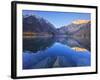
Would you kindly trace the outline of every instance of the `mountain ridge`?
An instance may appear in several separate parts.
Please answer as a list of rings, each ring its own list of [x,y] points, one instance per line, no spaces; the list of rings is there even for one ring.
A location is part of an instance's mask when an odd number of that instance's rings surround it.
[[[85,20],[81,20],[84,21],[80,23],[82,24],[78,23],[79,24],[73,23],[74,22],[78,21],[76,20],[77,21],[73,21],[72,23],[68,25],[66,26],[64,26],[58,29],[60,33],[64,34],[71,35],[79,31],[80,30],[82,30],[82,28],[88,28],[86,29],[90,28],[91,24],[90,20],[89,20],[85,22]]]
[[[40,35],[41,34],[45,35],[43,34],[54,35],[66,35],[71,36],[69,35],[73,36],[73,35],[77,36],[78,34],[78,37],[80,33],[82,37],[83,34],[84,35],[89,36],[90,34],[90,28],[91,24],[90,20],[81,20],[83,19],[72,21],[72,23],[70,23],[70,24],[66,26],[62,26],[61,28],[55,28],[55,26],[47,20],[41,17],[34,15],[29,15],[31,16],[25,15],[23,17],[23,32],[26,33],[28,32],[28,34],[31,34],[31,32],[38,34],[37,33]]]
[[[52,24],[48,21],[43,18],[33,15],[25,17],[23,15],[23,32],[28,32],[41,33],[54,34],[58,33],[57,32],[57,31],[53,24]]]

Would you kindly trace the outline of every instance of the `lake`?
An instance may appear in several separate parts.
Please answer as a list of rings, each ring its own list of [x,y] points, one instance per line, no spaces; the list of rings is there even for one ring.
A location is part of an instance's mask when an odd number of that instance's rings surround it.
[[[90,66],[91,60],[91,55],[90,46],[88,42],[86,42],[86,39],[77,38],[77,39],[70,37],[38,37],[34,38],[23,38],[23,69],[34,69],[49,68],[53,68],[70,67],[75,67]],[[75,47],[81,48],[84,50],[82,51],[77,51],[72,48],[76,48]],[[85,49],[85,50],[83,49],[84,47]]]

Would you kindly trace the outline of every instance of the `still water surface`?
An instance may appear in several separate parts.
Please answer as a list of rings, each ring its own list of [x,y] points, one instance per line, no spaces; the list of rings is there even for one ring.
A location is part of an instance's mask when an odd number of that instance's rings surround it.
[[[63,37],[53,38],[50,37],[46,38],[42,37],[44,38],[40,37],[42,38],[24,38],[23,41],[23,69],[32,69],[47,68],[66,67],[77,67],[86,66],[90,66],[91,61],[90,57],[91,53],[90,52],[90,48],[88,43],[82,39],[83,40],[78,40],[71,38],[66,37],[62,38]],[[76,51],[72,49],[74,47],[78,47],[88,49],[84,51]]]

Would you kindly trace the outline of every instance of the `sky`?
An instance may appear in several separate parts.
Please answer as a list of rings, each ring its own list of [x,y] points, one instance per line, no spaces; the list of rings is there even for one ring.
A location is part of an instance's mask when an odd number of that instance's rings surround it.
[[[23,15],[36,15],[43,18],[47,20],[51,23],[57,28],[60,28],[61,27],[69,24],[76,20],[91,20],[91,18],[89,17],[91,17],[90,13],[82,13],[68,12],[60,12],[46,11],[41,11],[27,10],[23,10]]]

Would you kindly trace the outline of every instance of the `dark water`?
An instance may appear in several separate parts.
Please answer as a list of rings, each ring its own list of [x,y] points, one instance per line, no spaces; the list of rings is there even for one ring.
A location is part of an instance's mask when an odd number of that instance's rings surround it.
[[[78,40],[73,38],[65,37],[67,38],[63,37],[55,37],[57,38],[50,37],[46,38],[48,37],[42,37],[40,38],[24,38],[23,41],[23,69],[31,69],[48,68],[65,67],[77,67],[86,66],[90,66],[91,61],[90,56],[91,55],[90,50],[89,43],[84,40],[85,39],[79,39],[78,37]],[[70,48],[72,48],[73,47],[78,47],[87,49],[87,51],[76,51]]]

